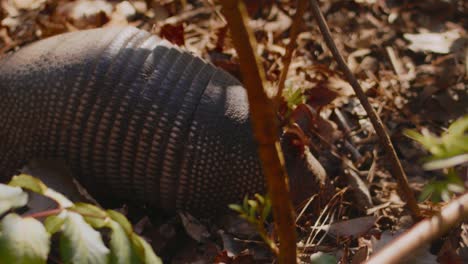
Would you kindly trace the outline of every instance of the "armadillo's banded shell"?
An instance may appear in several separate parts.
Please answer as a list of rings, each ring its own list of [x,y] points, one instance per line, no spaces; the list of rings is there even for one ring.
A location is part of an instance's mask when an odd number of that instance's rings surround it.
[[[39,157],[63,157],[69,162],[74,174],[82,180],[87,187],[102,194],[141,201],[169,210],[186,209],[196,212],[220,208],[243,197],[247,193],[263,191],[263,180],[248,117],[248,107],[245,91],[233,77],[198,58],[138,29],[127,27],[91,30],[61,35],[35,43],[0,61],[0,170],[8,171],[26,160]]]

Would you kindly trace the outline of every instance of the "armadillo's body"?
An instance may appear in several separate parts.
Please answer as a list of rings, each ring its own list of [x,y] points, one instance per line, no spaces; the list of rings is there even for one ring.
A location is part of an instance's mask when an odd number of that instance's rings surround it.
[[[24,162],[33,158],[61,157],[67,161],[74,173],[88,188],[99,192],[140,201],[169,210],[186,209],[197,212],[219,208],[239,199],[246,194],[263,190],[263,179],[249,122],[246,94],[239,82],[223,71],[143,31],[128,27],[85,31],[62,35],[35,43],[0,61],[0,174],[10,173]]]

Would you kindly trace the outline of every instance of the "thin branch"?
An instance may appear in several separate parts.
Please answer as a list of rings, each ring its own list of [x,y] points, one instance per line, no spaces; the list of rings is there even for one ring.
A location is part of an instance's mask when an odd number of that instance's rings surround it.
[[[24,218],[28,217],[37,218],[48,217],[46,216],[54,215],[58,214],[64,210],[64,208],[54,208],[56,209],[52,209],[45,211],[38,212],[36,213],[28,214],[21,216]]]
[[[296,49],[297,43],[297,37],[300,32],[300,28],[305,10],[307,7],[308,0],[297,0],[298,3],[294,17],[293,23],[291,27],[289,42],[286,47],[286,52],[282,59],[283,64],[283,68],[280,74],[280,78],[278,84],[277,93],[275,97],[275,102],[278,103],[282,95],[283,89],[284,91],[285,82],[289,69],[290,64],[292,59],[294,50]]]
[[[381,250],[374,254],[367,263],[370,264],[401,263],[404,258],[414,253],[419,248],[425,245],[429,242],[443,235],[451,228],[455,226],[464,220],[468,219],[468,192],[453,201],[443,208],[439,214],[429,219],[423,220],[405,233],[401,235],[388,244]]]
[[[263,240],[274,254],[278,256],[280,253],[279,254],[279,249],[275,242],[268,234],[267,230],[266,230],[263,222],[257,222],[256,224],[256,228],[259,234],[262,238]]]
[[[351,85],[354,91],[369,117],[372,124],[391,163],[392,172],[397,181],[400,188],[403,193],[412,217],[415,222],[421,219],[421,216],[419,208],[413,192],[409,186],[407,178],[402,166],[398,158],[389,136],[384,127],[383,123],[370,104],[363,90],[344,60],[337,48],[331,36],[330,31],[316,0],[311,0],[311,5],[313,14],[316,19],[325,41],[331,51],[341,70]]]
[[[279,239],[279,263],[296,263],[296,237],[294,215],[292,203],[290,199],[288,179],[284,164],[284,160],[278,138],[278,123],[272,101],[268,97],[265,91],[265,74],[260,62],[256,54],[256,42],[252,32],[247,27],[248,17],[244,2],[237,0],[223,0],[221,3],[223,7],[223,12],[228,22],[233,42],[239,57],[244,84],[247,90],[252,120],[253,129],[255,137],[258,143],[258,149],[261,162],[272,204],[273,214],[275,222],[275,226]]]

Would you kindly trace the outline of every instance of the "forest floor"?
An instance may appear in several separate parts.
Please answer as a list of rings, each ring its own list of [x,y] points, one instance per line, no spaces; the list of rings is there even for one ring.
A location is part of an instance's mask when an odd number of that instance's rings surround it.
[[[290,141],[299,152],[316,157],[327,173],[326,178],[297,210],[298,251],[302,260],[309,263],[319,251],[342,263],[360,263],[395,236],[411,226],[412,221],[396,182],[390,172],[390,166],[371,124],[353,91],[338,69],[310,12],[306,9],[286,83],[286,99],[280,104],[279,113]],[[385,124],[415,195],[419,197],[428,186],[435,186],[434,180],[447,183],[443,170],[423,170],[422,160],[430,154],[421,145],[404,135],[405,128],[441,135],[453,121],[468,114],[467,74],[468,70],[468,40],[466,32],[468,24],[468,2],[461,0],[391,1],[375,0],[334,0],[321,2],[321,7],[334,39],[352,71],[358,79],[371,103]],[[132,25],[152,32],[200,56],[241,79],[238,62],[220,6],[213,0],[108,1],[0,0],[0,55],[37,40],[64,32],[116,25]],[[198,220],[184,213],[172,218],[155,217],[125,206],[128,216],[135,224],[135,230],[149,240],[157,253],[170,263],[270,263],[273,257],[271,252],[264,246],[252,227],[232,215],[215,222]],[[269,84],[275,88],[281,72],[295,9],[295,1],[245,0],[251,19],[249,23],[258,42],[257,52],[263,63]],[[468,263],[468,225],[461,225],[420,252],[415,263]],[[435,199],[423,199],[418,204],[424,216],[431,216],[454,196],[450,194],[440,202]],[[458,175],[465,186],[468,181],[467,166],[458,169]],[[298,127],[290,124],[305,117],[308,125]],[[311,173],[302,166],[292,174]],[[306,110],[290,110],[299,105],[307,105]]]

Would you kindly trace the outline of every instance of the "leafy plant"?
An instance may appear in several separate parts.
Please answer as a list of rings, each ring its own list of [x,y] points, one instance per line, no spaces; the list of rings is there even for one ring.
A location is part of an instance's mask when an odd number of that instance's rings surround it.
[[[104,210],[96,206],[85,203],[73,203],[61,194],[47,187],[42,181],[29,175],[23,174],[14,177],[7,185],[0,183],[0,216],[16,208],[24,207],[27,203],[28,195],[23,189],[37,193],[52,199],[58,204],[58,208],[25,216],[21,216],[13,212],[7,213],[0,221],[0,263],[46,263],[50,250],[51,236],[60,231],[59,244],[59,250],[61,258],[64,263],[163,263],[154,253],[150,245],[143,239],[133,232],[133,228],[125,216],[115,210]],[[111,229],[109,242],[105,243],[100,232],[95,229]],[[46,217],[43,223],[35,218]]]
[[[455,171],[454,167],[468,162],[468,115],[452,123],[444,133],[440,136],[433,135],[429,131],[424,130],[420,133],[413,130],[408,130],[404,131],[405,135],[413,139],[419,143],[432,154],[424,160],[423,168],[429,170],[446,169],[446,179],[439,181],[433,181],[424,188],[420,197],[421,201],[430,197],[436,202],[440,200],[449,201],[451,193],[460,193],[465,190],[463,183]]]
[[[310,260],[312,264],[332,264],[339,263],[339,260],[334,256],[333,255],[321,252],[316,252],[318,253],[315,253],[310,256]]]
[[[285,88],[282,93],[282,97],[284,101],[282,101],[281,105],[279,108],[279,114],[280,112],[282,118],[286,120],[288,120],[291,114],[295,108],[299,105],[304,103],[306,99],[304,93],[303,89],[295,89],[290,85],[287,84]]]
[[[268,196],[263,197],[263,196],[259,194],[255,194],[254,197],[256,199],[249,199],[245,196],[242,204],[233,204],[229,205],[230,208],[238,213],[240,217],[244,218],[250,223],[255,226],[259,234],[272,251],[277,255],[279,251],[278,248],[274,241],[269,236],[265,228],[265,224],[269,215],[271,211],[271,202]]]
[[[420,195],[419,200],[423,201],[429,198],[434,202],[438,202],[442,200],[445,201],[449,201],[451,198],[451,194],[456,193],[462,193],[465,189],[462,182],[456,173],[454,169],[449,169],[446,179],[436,181],[436,180],[431,181],[428,185],[425,186]]]
[[[305,97],[303,89],[294,89],[292,86],[288,85],[283,91],[283,99],[284,97],[288,107],[288,109],[293,109],[298,105],[305,102]]]
[[[433,155],[428,158],[424,165],[424,169],[431,170],[440,169],[452,167],[464,163],[468,162],[468,115],[452,123],[446,131],[439,137],[430,133],[430,132],[424,129],[421,134],[413,130],[405,130],[405,135],[415,140],[425,147]]]

